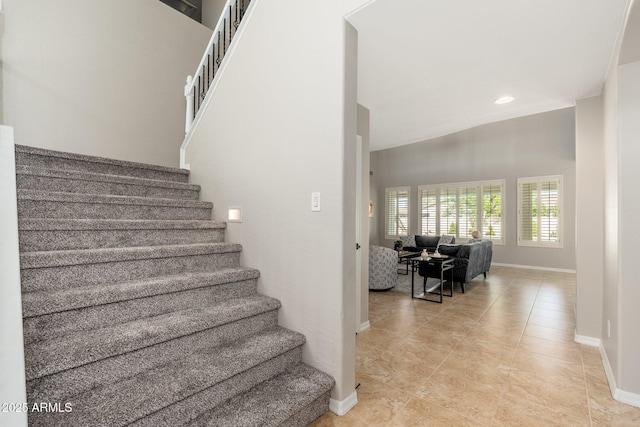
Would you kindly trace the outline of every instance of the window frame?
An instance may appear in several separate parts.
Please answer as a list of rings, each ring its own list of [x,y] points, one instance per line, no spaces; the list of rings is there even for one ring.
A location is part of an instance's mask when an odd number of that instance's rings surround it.
[[[396,240],[402,236],[408,236],[409,232],[411,211],[410,207],[411,193],[409,185],[404,187],[399,187],[385,188],[385,203],[384,207],[385,217],[384,227],[385,239],[392,240]],[[400,208],[398,204],[398,193],[402,192],[406,192],[406,201],[407,207],[406,222],[406,233],[403,234],[399,232],[400,228],[398,222]],[[390,194],[395,194],[396,203],[395,204],[395,213],[396,223],[395,227],[396,234],[390,234],[389,224],[390,220],[389,216],[390,212],[389,200]]]
[[[505,213],[506,201],[506,179],[498,179],[496,180],[478,181],[424,185],[418,186],[418,228],[419,234],[430,235],[442,235],[441,212],[441,199],[442,191],[446,190],[449,195],[451,189],[455,188],[455,233],[456,241],[464,242],[472,238],[467,235],[461,235],[460,231],[461,221],[460,209],[461,201],[461,189],[465,197],[469,195],[469,189],[475,187],[476,214],[475,216],[476,228],[481,234],[482,238],[491,240],[495,245],[505,245],[506,239],[506,229],[505,225],[506,217]],[[500,238],[493,238],[488,234],[488,230],[484,230],[484,223],[483,198],[485,187],[493,187],[498,186],[500,190]],[[427,211],[433,212],[433,208],[428,206],[429,209],[424,209],[423,204],[425,192],[431,193],[431,197],[435,200],[435,224],[431,220],[426,226],[427,234],[424,234],[424,219]],[[434,227],[435,233],[428,233],[430,227]],[[448,231],[446,234],[453,234]]]
[[[533,247],[556,248],[563,248],[564,239],[563,238],[564,225],[563,204],[563,188],[562,183],[563,179],[563,175],[545,175],[547,176],[524,177],[517,178],[517,246]],[[541,240],[543,236],[536,232],[536,240],[523,239],[523,195],[522,184],[536,184],[536,204],[537,220],[536,224],[541,224],[542,212],[541,206],[542,192],[542,184],[556,182],[557,188],[556,205],[557,209],[556,232],[557,240],[553,241],[549,240]]]

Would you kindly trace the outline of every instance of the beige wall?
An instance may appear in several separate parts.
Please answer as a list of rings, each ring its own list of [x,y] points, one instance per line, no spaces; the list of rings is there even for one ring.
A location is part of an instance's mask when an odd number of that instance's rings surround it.
[[[202,0],[202,24],[211,29],[212,30],[214,29],[221,15],[223,9],[226,3],[226,0]],[[245,4],[247,1],[245,0]]]
[[[604,155],[604,192],[605,196],[604,211],[604,276],[602,322],[602,339],[608,376],[614,397],[640,407],[640,368],[637,362],[640,358],[640,341],[638,335],[640,294],[637,284],[637,261],[640,251],[637,246],[638,237],[637,211],[640,206],[637,200],[640,178],[637,165],[640,152],[637,142],[640,137],[638,118],[640,111],[640,56],[635,39],[627,41],[629,35],[637,34],[640,27],[640,5],[634,0],[626,25],[622,32],[614,53],[603,91]],[[621,50],[625,50],[624,65],[620,56]],[[636,62],[626,62],[635,58]]]
[[[602,324],[603,274],[604,238],[604,181],[602,96],[579,100],[576,104],[576,254],[577,286],[576,311],[576,333],[582,337],[601,338]]]
[[[296,0],[254,0],[251,12],[211,103],[194,133],[186,152],[186,162],[191,165],[192,180],[203,186],[202,199],[214,201],[214,218],[225,220],[228,206],[243,206],[243,222],[228,224],[226,240],[243,244],[242,264],[260,269],[259,291],[283,301],[278,317],[281,325],[304,333],[308,339],[302,354],[306,362],[334,376],[337,384],[331,396],[337,403],[355,395],[355,203],[355,146],[357,127],[356,81],[356,32],[342,17],[354,3],[335,0],[322,2],[300,2]],[[311,192],[321,192],[321,212],[311,212]]]
[[[65,0],[5,0],[3,5],[6,18],[3,40],[3,82],[4,124],[15,127],[16,143],[58,150],[173,166],[179,163],[179,147],[184,137],[185,102],[183,92],[186,76],[194,72],[210,37],[210,30],[156,0],[97,0],[89,1]]]
[[[369,298],[368,285],[369,273],[368,268],[370,219],[368,214],[369,202],[371,198],[370,193],[370,174],[369,176],[370,164],[369,148],[370,140],[370,113],[368,109],[358,103],[357,110],[357,134],[362,137],[362,151],[361,155],[362,165],[361,171],[362,195],[360,239],[362,263],[361,266],[361,281],[360,292],[356,296],[360,301],[360,310],[359,329],[368,327],[369,321],[368,313],[369,309]]]

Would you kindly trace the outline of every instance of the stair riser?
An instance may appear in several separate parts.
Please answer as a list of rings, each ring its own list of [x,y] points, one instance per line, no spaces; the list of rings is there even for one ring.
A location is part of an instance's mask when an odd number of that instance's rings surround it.
[[[212,228],[208,229],[188,229],[122,230],[21,230],[19,234],[20,242],[20,250],[24,252],[61,250],[110,248],[123,247],[132,247],[185,244],[204,243],[220,243],[224,241],[225,230],[221,228]]]
[[[18,216],[24,218],[53,218],[57,219],[68,218],[101,219],[113,219],[182,220],[210,220],[212,208],[142,205],[131,205],[107,203],[81,203],[57,201],[18,199]]]
[[[222,268],[239,267],[240,252],[227,252],[203,255],[163,258],[145,259],[129,261],[109,262],[94,264],[85,264],[54,267],[21,269],[23,292],[29,292],[58,289],[67,289],[82,286],[90,286],[105,283],[105,284],[177,274],[188,272],[210,272]]]
[[[230,341],[240,340],[244,337],[275,327],[278,321],[277,311],[275,310],[185,336],[118,356],[108,358],[55,374],[32,380],[27,382],[27,393],[29,402],[52,401],[66,401],[71,397],[85,392],[102,385],[112,384],[173,360],[181,358],[185,355],[210,347],[222,345]]]
[[[320,396],[310,404],[303,408],[284,423],[281,425],[289,427],[303,427],[307,426],[327,412],[329,409],[329,403],[331,394],[331,390]]]
[[[198,200],[199,196],[199,190],[179,189],[151,186],[83,180],[81,179],[61,178],[45,176],[23,175],[17,175],[17,189],[29,189],[47,191],[92,194],[103,194],[147,197]]]
[[[232,378],[164,408],[129,425],[137,427],[153,427],[162,425],[183,426],[193,425],[193,418],[207,409],[222,404],[228,399],[245,392],[262,382],[283,372],[288,368],[299,363],[302,358],[302,348],[298,347],[279,356],[269,360],[251,369],[238,374]]]
[[[80,331],[94,329],[147,317],[154,316],[184,309],[208,306],[230,298],[238,298],[255,294],[257,286],[257,279],[239,282],[231,283],[150,297],[68,311],[24,319],[24,334],[25,344],[45,339],[49,339]]]
[[[23,166],[30,166],[42,168],[89,172],[94,173],[129,176],[141,178],[154,179],[185,183],[188,182],[188,175],[179,173],[134,167],[122,165],[118,165],[75,159],[68,159],[59,157],[27,153],[16,150],[16,164]]]

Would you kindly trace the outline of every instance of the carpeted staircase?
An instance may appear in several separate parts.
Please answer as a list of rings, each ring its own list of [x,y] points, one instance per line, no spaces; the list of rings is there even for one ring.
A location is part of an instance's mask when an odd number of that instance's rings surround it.
[[[251,426],[306,425],[327,411],[330,391],[334,383],[332,377],[300,362],[305,336],[276,325],[280,301],[256,293],[259,271],[239,266],[241,245],[223,242],[226,223],[211,221],[212,203],[199,201],[199,186],[187,184],[189,171],[17,146],[16,155],[27,393],[29,405],[47,403],[41,411],[29,412],[29,426]]]

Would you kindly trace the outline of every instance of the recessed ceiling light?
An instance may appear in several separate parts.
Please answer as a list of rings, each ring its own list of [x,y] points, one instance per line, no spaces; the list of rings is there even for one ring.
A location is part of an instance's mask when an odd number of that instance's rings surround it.
[[[494,101],[495,103],[496,104],[505,104],[513,101],[514,99],[514,97],[510,96],[503,96],[498,98]]]

